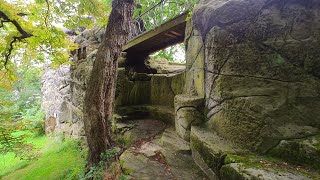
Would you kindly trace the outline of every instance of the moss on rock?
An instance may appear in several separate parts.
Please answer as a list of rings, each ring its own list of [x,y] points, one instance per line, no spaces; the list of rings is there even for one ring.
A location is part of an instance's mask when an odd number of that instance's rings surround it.
[[[283,140],[279,143],[280,144],[268,152],[269,155],[276,157],[286,160],[286,161],[300,165],[306,165],[310,166],[315,169],[320,170],[320,135],[316,135],[318,136],[314,136],[306,138],[293,140]]]

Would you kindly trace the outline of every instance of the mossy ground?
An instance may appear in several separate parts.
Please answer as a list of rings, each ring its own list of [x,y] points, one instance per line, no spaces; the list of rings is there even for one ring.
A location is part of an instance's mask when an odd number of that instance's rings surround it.
[[[242,155],[228,154],[224,160],[224,164],[237,163],[239,163],[246,168],[268,169],[272,169],[280,172],[296,172],[302,175],[304,175],[313,179],[320,179],[319,173],[309,167],[305,166],[300,166],[292,164],[285,162],[282,160],[278,159],[268,156],[261,156],[252,154]]]
[[[285,160],[291,163],[293,163],[297,165],[305,165],[310,167],[313,169],[320,171],[319,157],[320,151],[320,135],[317,135],[317,136],[305,138],[305,139],[294,141],[289,142],[291,143],[285,143],[285,145],[276,147],[268,152],[269,155],[275,157]]]
[[[40,155],[32,160],[22,160],[21,161],[19,157],[15,157],[14,153],[9,153],[0,157],[0,179],[11,180],[35,180],[44,178],[49,180],[58,179],[78,179],[84,176],[85,160],[85,152],[82,151],[77,141],[69,140],[65,140],[57,138],[49,138],[44,136],[27,139],[38,149],[34,151]]]

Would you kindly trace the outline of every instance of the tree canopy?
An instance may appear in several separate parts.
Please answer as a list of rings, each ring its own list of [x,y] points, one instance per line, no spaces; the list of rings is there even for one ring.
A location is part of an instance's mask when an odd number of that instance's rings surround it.
[[[70,53],[72,50],[77,49],[77,44],[73,43],[72,36],[80,33],[83,29],[95,26],[107,26],[108,18],[111,11],[111,0],[0,0],[0,122],[1,124],[0,131],[6,139],[0,138],[0,141],[8,142],[8,137],[12,144],[4,151],[8,151],[17,144],[21,144],[21,139],[14,138],[10,135],[16,130],[16,123],[9,123],[15,121],[21,117],[32,116],[36,116],[40,108],[40,86],[41,68],[43,64],[50,64],[57,67],[64,63],[69,63]],[[136,0],[134,16],[138,16],[159,2],[158,0]],[[159,52],[156,56],[168,59],[169,61],[173,61],[173,54],[177,53],[177,48],[173,48]],[[165,17],[169,16],[173,11],[164,10]],[[159,13],[155,18],[164,18]],[[150,21],[150,19],[144,19],[144,21]]]
[[[1,154],[12,151],[17,154],[26,147],[23,136],[15,136],[14,133],[25,128],[30,130],[37,126],[37,129],[41,129],[43,117],[40,107],[41,101],[40,92],[40,88],[42,64],[49,64],[57,66],[63,63],[68,63],[70,51],[78,47],[70,37],[70,32],[74,35],[78,34],[78,29],[85,28],[89,28],[94,25],[105,26],[110,12],[109,0],[50,0],[0,0],[0,150]]]
[[[11,71],[17,64],[26,63],[30,63],[30,61],[51,62],[56,66],[69,60],[69,52],[77,47],[66,34],[67,29],[71,30],[81,27],[91,27],[95,24],[102,26],[106,24],[110,10],[110,0],[68,0],[64,1],[56,0],[32,0],[28,1],[18,0],[0,0],[0,70],[6,69]],[[78,32],[75,29],[74,33]]]

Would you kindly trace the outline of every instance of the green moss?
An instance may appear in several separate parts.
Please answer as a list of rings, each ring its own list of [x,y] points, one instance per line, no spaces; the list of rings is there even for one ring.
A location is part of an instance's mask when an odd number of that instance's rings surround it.
[[[228,154],[224,160],[224,164],[237,163],[250,163],[250,159],[249,157],[241,156],[233,154]]]
[[[194,136],[191,136],[191,144],[192,148],[198,152],[201,156],[204,162],[217,174],[219,174],[219,171],[223,164],[226,154],[225,154],[221,152],[217,153],[213,153],[202,141],[198,140],[198,138]]]
[[[122,168],[124,176],[125,175],[129,175],[133,173],[133,170],[128,168]],[[125,162],[123,162],[125,161],[120,159],[119,163],[120,161],[120,166],[123,167]]]
[[[258,156],[252,154],[252,155],[249,154],[245,155],[227,154],[226,158],[224,160],[224,164],[237,163],[241,163],[244,167],[249,168],[263,168],[263,165],[260,160]]]
[[[307,144],[302,141],[308,141],[308,140],[309,139],[293,141],[288,142],[284,142],[285,144],[280,145],[270,151],[268,154],[274,157],[280,158],[292,163],[299,165],[305,165],[317,170],[320,170],[320,135],[317,136],[309,140],[310,141],[317,141],[316,143],[308,144]]]
[[[133,142],[131,142],[129,137],[128,136],[118,135],[117,134],[117,139],[116,137],[117,142],[121,144],[125,147],[127,147]]]
[[[283,64],[285,61],[281,55],[277,54],[275,59],[277,64]]]
[[[222,167],[220,171],[221,179],[227,179],[236,180],[240,180],[244,179],[242,175],[233,168],[228,165],[226,165]]]
[[[128,105],[129,105],[148,104],[150,100],[150,83],[147,81],[135,81],[135,83],[132,89],[126,89],[130,91],[129,94],[127,101]]]
[[[315,146],[320,152],[320,135],[319,135],[315,137],[316,141],[317,141],[315,145]],[[320,153],[319,152],[319,154],[320,154]]]
[[[224,160],[225,165],[233,163],[239,163],[244,168],[266,169],[270,169],[271,168],[279,172],[288,172],[293,171],[305,176],[312,177],[318,177],[319,175],[318,173],[310,172],[310,170],[303,169],[293,165],[291,164],[285,163],[281,160],[270,156],[261,156],[253,154],[239,155],[229,153]],[[234,175],[233,172],[229,172],[227,168],[222,171],[226,171],[223,173],[228,173],[228,172]],[[224,166],[222,167],[226,167],[228,166]]]
[[[127,180],[127,177],[124,175],[123,175],[118,179],[121,180]]]

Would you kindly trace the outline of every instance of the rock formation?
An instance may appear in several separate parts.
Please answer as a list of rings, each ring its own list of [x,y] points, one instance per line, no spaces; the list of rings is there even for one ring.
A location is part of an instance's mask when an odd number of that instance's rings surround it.
[[[247,1],[235,0],[233,1],[217,1],[213,2],[207,1],[202,1],[194,13],[194,23],[204,41],[205,77],[205,86],[206,108],[208,112],[206,116],[208,127],[216,131],[223,137],[231,140],[241,146],[261,152],[266,152],[278,144],[282,139],[296,139],[319,134],[320,122],[319,76],[320,64],[320,57],[317,48],[319,43],[320,17],[318,13],[320,6],[319,1],[269,1],[263,0]]]
[[[190,159],[192,154],[193,159],[209,179],[311,179],[319,176],[320,152],[320,56],[318,48],[320,44],[320,0],[201,0],[194,10],[191,20],[187,21],[185,42],[186,50],[186,67],[159,60],[150,60],[147,67],[156,71],[143,72],[146,66],[127,69],[126,64],[126,54],[119,60],[119,64],[113,124],[116,132],[121,131],[132,146],[127,149],[120,158],[123,163],[122,168],[126,171],[133,167],[136,172],[131,172],[132,177],[139,178],[151,177],[152,173],[160,174],[167,169],[163,163],[150,162],[150,158],[157,156],[158,151],[168,155],[169,163],[175,167],[174,156],[167,150],[165,137],[171,137],[170,147],[181,144],[181,147],[174,147],[172,151],[177,152],[179,157],[186,157],[180,162],[187,162],[194,166]],[[82,109],[86,83],[102,34],[97,30],[85,31],[76,41],[81,45],[75,56],[71,68],[66,66],[54,71],[50,70],[45,73],[43,91],[45,96],[44,101],[48,120],[57,122],[47,127],[56,126],[55,131],[59,129],[70,135],[76,134],[82,136]],[[165,174],[163,178],[179,178],[176,172]],[[147,167],[146,163],[153,167],[144,173],[138,172],[140,167]],[[189,170],[180,164],[181,169],[184,174]],[[161,124],[158,120],[164,121],[166,125]],[[146,158],[145,152],[151,155]],[[162,132],[168,125],[170,128]],[[145,133],[147,137],[139,137]],[[135,161],[140,162],[136,167]],[[201,175],[193,177],[205,177]]]
[[[202,161],[214,174],[221,179],[258,177],[257,171],[261,171],[261,179],[276,178],[290,178],[292,174],[273,176],[271,172],[267,176],[265,170],[249,170],[236,164],[225,165],[230,154],[252,153],[265,154],[299,164],[308,164],[315,167],[320,156],[319,152],[320,116],[320,82],[319,78],[320,58],[317,48],[319,44],[320,16],[319,17],[320,2],[315,0],[306,1],[274,0],[219,0],[215,1],[201,0],[194,11],[191,22],[187,30],[187,81],[186,93],[205,98],[204,121],[200,128],[195,126],[191,127],[191,141],[193,152],[198,162]],[[248,170],[247,174],[240,172]],[[226,169],[230,172],[226,176]],[[294,179],[301,179],[297,175]],[[239,177],[233,174],[238,173]],[[314,160],[310,160],[311,155]]]
[[[75,38],[75,43],[79,44],[79,49],[73,52],[73,56],[71,59],[71,65],[64,65],[57,69],[47,67],[44,71],[42,86],[43,101],[42,105],[46,113],[46,126],[48,130],[47,132],[52,131],[55,133],[61,133],[76,138],[82,138],[85,136],[83,128],[83,114],[82,110],[85,91],[86,87],[86,83],[90,74],[97,49],[102,39],[104,30],[101,28],[93,28],[95,29],[85,31]]]

